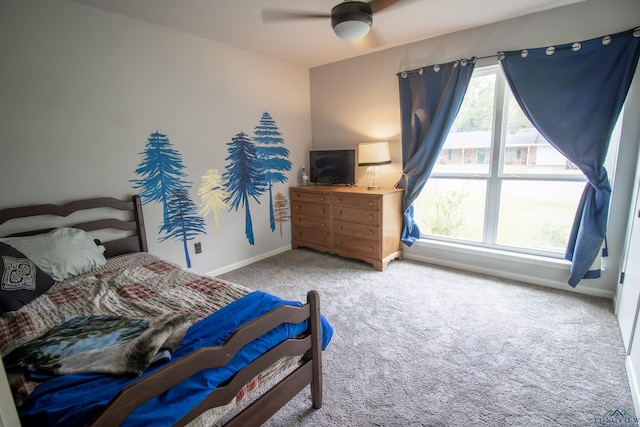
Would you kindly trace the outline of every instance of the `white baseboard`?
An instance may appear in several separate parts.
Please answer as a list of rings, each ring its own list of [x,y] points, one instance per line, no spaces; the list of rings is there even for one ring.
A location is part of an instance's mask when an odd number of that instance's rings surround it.
[[[212,271],[205,274],[211,276],[217,276],[234,270],[254,263],[270,257],[287,251],[292,249],[291,245],[283,247],[267,252],[261,254],[238,262]]]
[[[631,363],[630,362],[630,358],[628,355],[626,358],[626,368],[631,392],[634,405],[634,410],[635,414],[640,414],[640,391],[638,383],[638,379]]]
[[[581,283],[579,287],[573,288],[564,283],[524,274],[519,274],[515,272],[491,268],[485,268],[476,264],[468,263],[462,263],[453,261],[449,261],[413,254],[409,254],[405,252],[403,258],[416,261],[472,272],[521,282],[531,284],[548,287],[565,291],[578,293],[601,297],[613,300],[615,296],[613,292],[596,288],[592,288]]]

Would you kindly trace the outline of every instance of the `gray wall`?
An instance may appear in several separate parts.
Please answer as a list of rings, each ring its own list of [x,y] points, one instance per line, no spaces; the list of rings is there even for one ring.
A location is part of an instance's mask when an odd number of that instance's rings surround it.
[[[478,57],[495,55],[497,51],[539,47],[588,39],[633,28],[639,24],[640,0],[592,0],[581,3],[450,34],[311,69],[311,111],[313,148],[356,148],[359,142],[385,139],[391,142],[393,164],[385,169],[384,185],[391,186],[400,175],[401,164],[399,102],[397,72],[474,56]],[[615,170],[609,172],[614,185],[608,235],[610,256],[602,261],[606,269],[601,279],[581,282],[576,290],[614,298],[629,209],[629,202],[640,136],[637,119],[640,115],[639,81],[637,77],[628,100],[623,125],[619,156]],[[568,263],[562,260],[515,256],[497,252],[429,242],[419,242],[405,249],[405,257],[486,273],[497,274],[533,283],[572,290],[566,283],[568,276]],[[495,58],[478,61],[476,67],[498,63]]]
[[[302,165],[311,144],[309,80],[309,69],[168,29],[64,0],[3,0],[0,4],[0,51],[3,57],[0,72],[0,182],[0,206],[6,207],[32,203],[54,203],[99,196],[127,197],[137,191],[129,180],[141,178],[134,173],[149,135],[157,130],[167,135],[176,150],[181,153],[187,180],[193,184],[189,196],[199,205],[197,191],[208,168],[224,172],[228,154],[226,145],[240,131],[251,134],[265,110],[274,118],[291,153],[292,169],[287,183],[276,186],[274,190],[287,196],[290,182],[297,183],[297,171]],[[205,216],[207,234],[197,237],[202,243],[203,253],[195,256],[192,243],[189,247],[193,270],[209,272],[244,263],[290,247],[290,226],[286,223],[282,235],[269,229],[268,199],[266,195],[258,202],[250,202],[256,245],[250,245],[245,236],[245,209],[221,212],[220,233],[216,233],[212,214]],[[150,251],[185,266],[184,249],[179,241],[158,242],[158,229],[162,222],[162,209],[158,203],[144,204]]]

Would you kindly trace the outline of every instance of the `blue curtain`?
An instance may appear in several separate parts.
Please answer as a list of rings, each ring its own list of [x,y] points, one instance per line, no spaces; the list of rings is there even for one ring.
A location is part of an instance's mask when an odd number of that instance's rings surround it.
[[[402,242],[410,246],[420,238],[420,230],[414,220],[413,203],[424,186],[436,162],[447,135],[461,105],[475,66],[475,57],[471,60],[462,60],[442,65],[437,65],[398,74],[400,91],[403,174],[400,186],[404,187],[403,204],[403,219]]]
[[[612,131],[620,112],[635,72],[640,52],[640,28],[578,43],[573,43],[550,47],[500,53],[502,67],[512,91],[524,113],[543,136],[581,170],[588,180],[574,222],[565,258],[572,261],[569,283],[573,288],[584,278],[599,277],[600,270],[589,270],[594,261],[599,258],[606,231],[611,190],[604,163]]]

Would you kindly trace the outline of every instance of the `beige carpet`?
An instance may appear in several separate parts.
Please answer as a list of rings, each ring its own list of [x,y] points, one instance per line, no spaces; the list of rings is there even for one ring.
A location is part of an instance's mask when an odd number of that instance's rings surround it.
[[[304,300],[307,289],[316,289],[320,293],[322,311],[335,328],[334,338],[324,353],[324,407],[318,411],[311,408],[309,391],[303,391],[267,423],[271,426],[595,426],[595,419],[618,407],[633,413],[633,404],[625,370],[623,344],[610,300],[517,283],[409,261],[393,261],[385,272],[377,272],[367,264],[309,250],[302,249],[289,251],[246,267],[224,274],[221,278],[275,294],[287,299]]]

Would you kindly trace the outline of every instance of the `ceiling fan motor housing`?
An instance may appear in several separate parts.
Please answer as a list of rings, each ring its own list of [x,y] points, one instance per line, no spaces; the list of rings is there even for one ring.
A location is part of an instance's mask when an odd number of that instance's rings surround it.
[[[372,9],[369,3],[358,1],[346,1],[333,7],[331,13],[332,28],[335,28],[339,24],[348,21],[360,21],[365,23],[371,27],[372,21]]]

